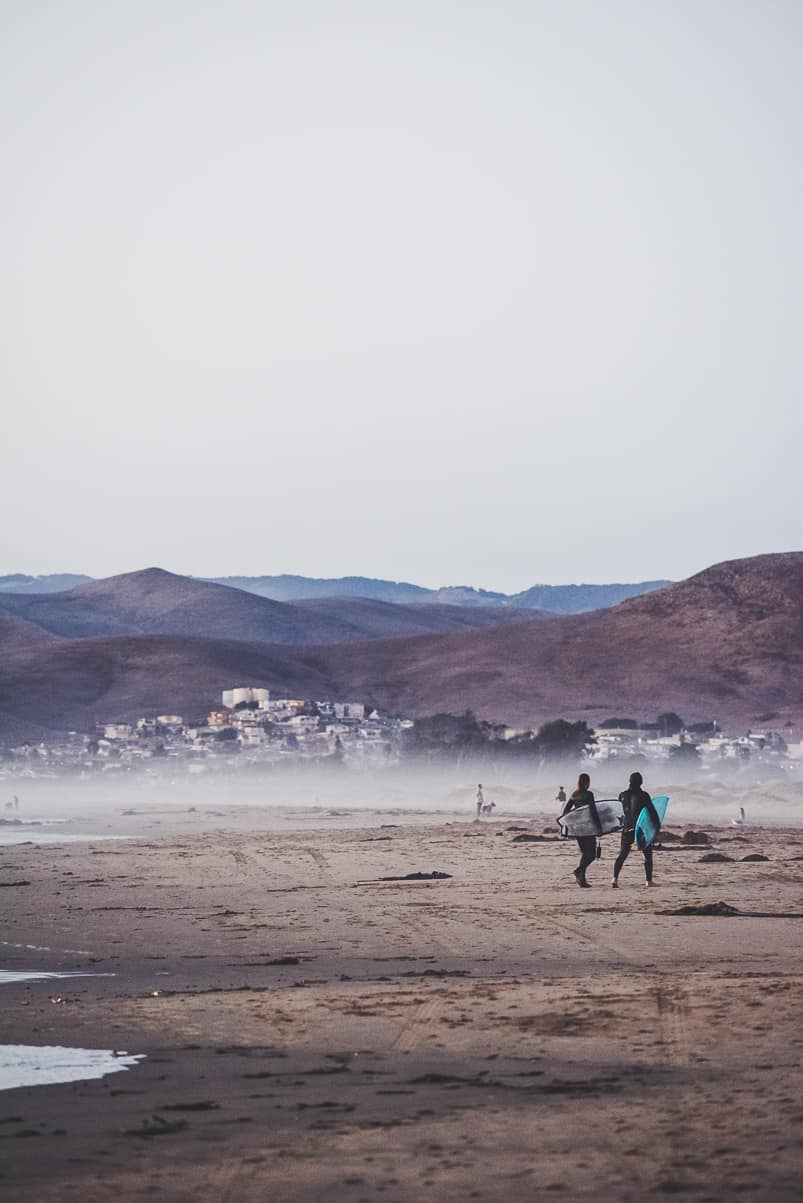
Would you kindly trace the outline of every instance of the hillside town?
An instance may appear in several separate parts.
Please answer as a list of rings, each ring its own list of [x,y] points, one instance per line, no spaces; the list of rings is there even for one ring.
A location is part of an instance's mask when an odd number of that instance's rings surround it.
[[[344,764],[356,769],[381,768],[422,753],[422,743],[416,739],[419,728],[430,721],[385,714],[358,701],[315,700],[273,697],[267,688],[243,686],[222,691],[220,705],[208,713],[203,722],[189,721],[179,714],[144,715],[132,722],[103,722],[91,733],[72,732],[44,741],[0,744],[0,779],[6,778],[133,773],[199,775],[222,770],[256,770],[301,763]],[[686,727],[678,715],[664,714],[655,723],[638,723],[632,719],[609,719],[593,730],[559,720],[540,729],[539,736],[500,724],[473,724],[490,732],[482,744],[456,740],[427,747],[427,754],[442,757],[471,755],[490,756],[516,753],[542,759],[560,758],[560,748],[551,751],[539,737],[551,727],[582,728],[583,736],[576,757],[597,767],[616,761],[629,764],[670,762],[702,772],[738,771],[748,765],[803,776],[803,742],[788,742],[780,732],[765,728],[736,736],[722,734],[714,721]]]

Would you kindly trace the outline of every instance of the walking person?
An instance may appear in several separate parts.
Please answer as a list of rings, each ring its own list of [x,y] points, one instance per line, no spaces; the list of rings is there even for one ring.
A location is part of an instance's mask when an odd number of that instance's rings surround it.
[[[649,794],[643,788],[643,778],[640,772],[635,772],[630,775],[628,788],[619,795],[625,814],[625,824],[622,831],[620,851],[614,865],[612,884],[612,888],[618,888],[618,880],[622,867],[632,848],[635,838],[635,827],[642,810],[647,809],[653,822],[660,828],[660,821]],[[651,845],[643,849],[645,876],[645,886],[650,887],[656,884],[653,880],[653,851]]]
[[[482,785],[478,784],[476,796],[476,816],[478,820],[481,818],[482,810],[484,803],[484,798]]]
[[[564,805],[567,800],[566,794],[563,785],[560,785],[558,793],[555,799],[559,804]]]
[[[577,786],[564,807],[562,814],[566,814],[570,811],[581,807],[588,806],[598,833],[602,834],[602,827],[598,816],[593,792],[590,789],[590,776],[586,773],[581,773],[578,778]],[[597,850],[597,835],[576,837],[581,856],[579,865],[573,872],[577,884],[582,888],[591,888],[586,878],[586,869],[596,860]]]

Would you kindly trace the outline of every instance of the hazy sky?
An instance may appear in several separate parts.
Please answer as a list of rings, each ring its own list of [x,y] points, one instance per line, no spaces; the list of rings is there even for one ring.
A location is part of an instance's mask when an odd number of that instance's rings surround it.
[[[509,589],[545,582],[679,578],[723,558],[803,547],[803,219],[803,6],[796,0],[327,0],[4,0],[0,6],[2,422],[0,572],[71,570],[103,575],[153,564],[195,574],[296,572],[327,577],[351,573]]]

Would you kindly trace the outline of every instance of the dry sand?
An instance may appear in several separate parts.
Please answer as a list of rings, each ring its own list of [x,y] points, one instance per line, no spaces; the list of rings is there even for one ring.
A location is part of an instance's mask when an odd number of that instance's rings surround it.
[[[8,969],[89,970],[116,976],[0,986],[0,1041],[119,1049],[148,1055],[137,1067],[101,1080],[0,1092],[0,1193],[5,1203],[96,1203],[141,1197],[211,1203],[389,1200],[629,1200],[678,1195],[690,1200],[790,1200],[803,1198],[803,1032],[800,1024],[803,971],[803,832],[794,829],[706,829],[713,846],[656,852],[657,890],[644,890],[641,856],[630,856],[618,893],[608,888],[616,843],[609,837],[586,892],[574,886],[575,844],[514,840],[523,824],[310,814],[266,831],[242,813],[210,831],[217,817],[153,818],[129,842],[0,847],[0,904],[6,917],[0,961]],[[738,915],[702,917],[666,913],[722,900],[738,908]],[[435,881],[380,881],[419,870],[452,874]],[[701,863],[712,849],[735,860]]]

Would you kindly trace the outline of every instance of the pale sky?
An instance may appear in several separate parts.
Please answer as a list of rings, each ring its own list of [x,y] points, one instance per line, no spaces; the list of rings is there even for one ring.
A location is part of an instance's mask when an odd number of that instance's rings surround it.
[[[803,6],[795,0],[319,0],[4,0],[0,7],[0,227],[3,435],[0,450],[0,572],[78,571],[100,576],[154,564],[199,575],[295,572],[318,576],[354,574],[512,590],[536,583],[680,578],[724,558],[802,548],[803,224]]]

